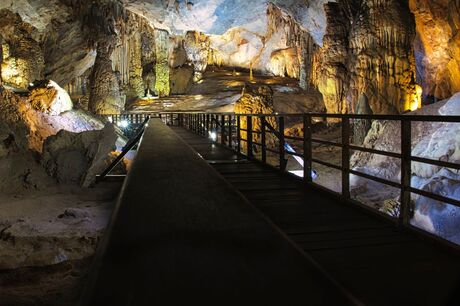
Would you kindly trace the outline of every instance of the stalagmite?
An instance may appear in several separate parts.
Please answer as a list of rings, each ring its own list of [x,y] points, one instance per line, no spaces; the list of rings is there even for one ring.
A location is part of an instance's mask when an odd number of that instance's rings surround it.
[[[155,84],[155,90],[157,94],[161,97],[168,96],[170,93],[170,85],[169,81],[170,77],[170,71],[168,59],[169,59],[169,32],[162,30],[155,30],[156,65],[155,66],[156,77]]]
[[[89,100],[89,109],[95,113],[100,114],[118,114],[124,109],[124,101],[120,95],[119,84],[118,80],[112,68],[111,56],[113,49],[113,42],[102,41],[98,43],[97,50],[97,55],[94,67],[93,67],[90,79],[90,88],[91,88]]]

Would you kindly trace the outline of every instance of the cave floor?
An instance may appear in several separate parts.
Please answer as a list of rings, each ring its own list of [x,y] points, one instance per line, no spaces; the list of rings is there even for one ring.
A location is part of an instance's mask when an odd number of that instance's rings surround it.
[[[153,112],[176,111],[195,111],[220,112],[233,112],[235,104],[241,96],[245,84],[248,83],[257,86],[268,85],[273,89],[274,93],[273,98],[275,112],[287,113],[318,112],[322,110],[324,106],[321,94],[316,91],[305,91],[300,88],[298,84],[298,80],[284,77],[276,77],[255,75],[251,82],[249,72],[237,72],[216,68],[213,69],[209,68],[204,74],[202,80],[194,84],[186,95],[175,95],[168,97],[152,99],[141,99],[129,106],[128,110],[132,112]]]
[[[105,229],[112,211],[114,203],[121,186],[121,182],[104,182],[89,189],[85,189],[71,185],[57,185],[49,186],[40,190],[31,190],[18,194],[0,194],[0,305],[4,306],[33,305],[72,305],[78,295],[82,277],[86,272],[99,240]]]

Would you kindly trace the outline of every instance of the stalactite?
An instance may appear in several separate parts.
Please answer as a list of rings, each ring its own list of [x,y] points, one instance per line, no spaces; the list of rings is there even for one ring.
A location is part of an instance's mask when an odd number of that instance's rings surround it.
[[[287,76],[299,79],[301,88],[308,89],[312,83],[312,78],[313,58],[318,49],[316,44],[310,34],[300,26],[298,22],[291,16],[286,14],[274,4],[269,3],[267,11],[268,21],[268,31],[266,37],[267,41],[281,29],[286,40],[287,49],[281,50],[277,50],[272,53],[269,64],[269,69],[274,75]]]
[[[203,33],[195,31],[190,31],[186,33],[184,40],[184,45],[187,55],[189,61],[193,63],[195,71],[194,82],[199,81],[202,77],[202,75],[205,71],[207,67],[210,57],[209,58],[210,42],[209,37]]]
[[[329,112],[346,112],[358,102],[359,94],[363,93],[368,97],[373,113],[398,113],[412,108],[417,90],[415,79],[415,62],[412,42],[415,35],[413,19],[410,14],[407,5],[395,0],[363,0],[359,10],[350,11],[349,1],[342,0],[335,3],[329,3],[325,6],[328,23],[326,34],[323,39],[323,47],[320,52],[316,82],[323,96]],[[356,14],[351,17],[350,13]]]

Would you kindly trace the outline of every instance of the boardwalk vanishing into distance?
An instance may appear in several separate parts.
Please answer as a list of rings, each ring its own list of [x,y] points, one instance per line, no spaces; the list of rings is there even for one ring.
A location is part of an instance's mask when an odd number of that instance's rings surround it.
[[[227,305],[252,303],[258,305],[453,305],[459,282],[460,258],[456,251],[424,239],[412,232],[366,210],[346,203],[338,198],[307,185],[302,181],[247,158],[204,137],[178,126],[168,127],[159,119],[151,119],[145,133],[131,171],[127,177],[107,235],[102,242],[81,305],[145,305],[155,303],[163,305],[176,305],[182,302]]]

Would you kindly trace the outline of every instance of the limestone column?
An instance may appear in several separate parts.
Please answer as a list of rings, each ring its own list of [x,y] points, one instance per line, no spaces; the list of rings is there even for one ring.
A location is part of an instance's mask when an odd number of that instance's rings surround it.
[[[143,70],[142,66],[141,41],[140,34],[136,33],[130,40],[129,45],[130,62],[129,67],[129,80],[130,94],[132,98],[139,98],[144,96],[144,84],[142,76]]]
[[[162,30],[155,30],[155,43],[156,57],[155,72],[156,76],[155,85],[155,91],[160,97],[169,96],[170,92],[170,80],[169,55],[169,32]]]
[[[124,108],[124,102],[120,94],[118,78],[112,68],[112,62],[111,57],[114,47],[113,41],[99,41],[97,47],[97,54],[90,78],[90,88],[91,88],[89,100],[89,109],[96,114],[119,114]]]

